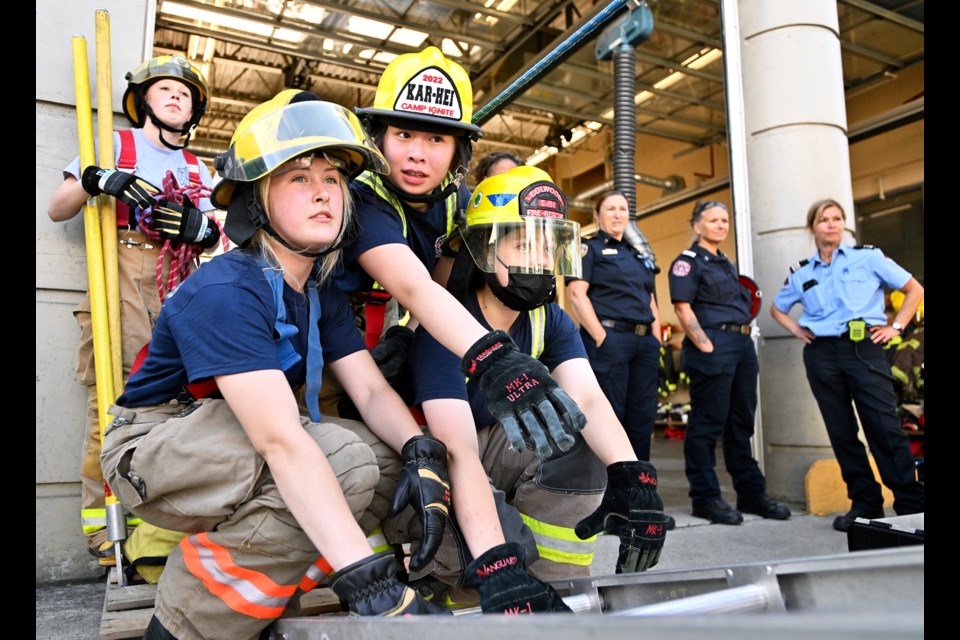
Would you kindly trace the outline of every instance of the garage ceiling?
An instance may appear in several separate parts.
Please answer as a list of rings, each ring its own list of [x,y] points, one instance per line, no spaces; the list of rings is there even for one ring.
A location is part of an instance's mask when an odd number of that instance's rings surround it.
[[[183,53],[205,68],[211,85],[211,103],[190,147],[207,158],[225,149],[237,124],[250,109],[288,87],[302,88],[349,107],[371,105],[382,70],[393,57],[434,44],[465,67],[474,81],[475,110],[490,102],[523,72],[609,6],[607,0],[219,0],[161,0],[157,2],[154,54]],[[652,35],[636,48],[637,131],[699,146],[722,142],[726,135],[722,55],[713,51],[722,49],[719,0],[647,0],[655,20]],[[596,59],[597,30],[536,83],[483,122],[484,137],[475,147],[476,154],[506,149],[528,159],[569,133],[588,135],[613,124],[613,63]],[[920,0],[838,0],[837,4],[845,88],[850,93],[924,60],[924,2]],[[632,3],[616,0],[623,16]],[[570,143],[562,141],[563,152],[573,152]]]

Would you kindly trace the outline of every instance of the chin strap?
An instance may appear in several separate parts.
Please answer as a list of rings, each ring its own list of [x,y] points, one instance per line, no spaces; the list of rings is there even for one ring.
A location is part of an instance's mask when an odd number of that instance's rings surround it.
[[[181,150],[187,148],[190,139],[190,135],[196,126],[196,122],[184,129],[178,129],[165,124],[156,116],[148,105],[144,104],[144,109],[146,114],[154,125],[163,130],[176,133],[181,137],[185,137],[185,143],[181,146],[175,145],[167,141],[163,135],[159,136],[161,143],[166,147],[172,150]]]

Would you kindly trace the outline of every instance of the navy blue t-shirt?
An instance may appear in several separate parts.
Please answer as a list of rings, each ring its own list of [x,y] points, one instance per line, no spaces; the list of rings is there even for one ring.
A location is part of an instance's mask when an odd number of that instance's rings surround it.
[[[709,328],[725,324],[749,324],[752,320],[753,299],[749,290],[740,284],[737,270],[726,256],[720,250],[716,256],[695,243],[675,259],[671,266],[669,277],[671,301],[689,303],[701,326]]]
[[[653,263],[639,254],[629,243],[617,240],[599,230],[596,236],[583,242],[585,250],[582,260],[582,278],[567,278],[568,282],[582,279],[589,284],[587,294],[599,319],[619,321],[631,324],[649,324],[653,322],[653,313],[651,309],[651,297],[655,295],[655,276]]]
[[[447,399],[469,400],[478,430],[497,422],[487,408],[483,393],[476,382],[467,383],[460,369],[461,359],[441,345],[421,326],[417,331],[408,360],[413,371],[414,401],[417,406],[426,400]],[[550,371],[570,359],[587,357],[577,329],[569,315],[556,303],[545,305],[544,349],[538,358]],[[509,332],[521,352],[531,354],[533,335],[529,313],[521,313]],[[475,295],[471,293],[461,303],[487,330],[493,330],[483,317]]]
[[[149,348],[149,354],[140,369],[131,376],[117,404],[125,407],[154,406],[181,396],[185,385],[218,376],[261,370],[282,369],[274,332],[277,316],[273,292],[255,253],[237,249],[215,257],[192,274],[166,300],[157,321]],[[332,362],[365,348],[344,295],[329,281],[319,288],[321,315],[319,325],[324,362]],[[289,341],[301,360],[284,372],[292,388],[305,382],[309,310],[308,297],[284,284],[282,294],[286,312],[285,322],[298,328]]]
[[[428,272],[432,272],[437,262],[447,235],[447,209],[446,200],[440,201],[427,210],[422,211],[403,205],[406,228],[406,236],[404,232],[404,223],[393,204],[376,194],[370,186],[355,179],[350,185],[354,204],[356,225],[352,239],[343,249],[341,266],[337,270],[334,279],[344,293],[368,292],[375,280],[365,272],[356,259],[369,250],[385,244],[406,244],[425,266]],[[470,195],[466,187],[461,185],[458,195],[460,207],[465,207]]]

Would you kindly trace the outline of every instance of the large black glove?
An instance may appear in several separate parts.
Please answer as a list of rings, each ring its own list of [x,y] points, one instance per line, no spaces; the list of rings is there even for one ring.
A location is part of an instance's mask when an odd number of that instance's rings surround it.
[[[619,535],[620,545],[616,573],[626,573],[646,570],[658,564],[666,533],[666,517],[663,511],[663,503],[656,490],[657,474],[655,467],[647,461],[625,461],[612,464],[607,467],[608,483],[601,503],[596,511],[578,523],[574,532],[583,540],[602,532]]]
[[[155,204],[154,197],[160,193],[160,189],[135,175],[115,169],[105,169],[92,165],[85,168],[80,180],[84,190],[92,196],[104,193],[111,195],[119,199],[131,209],[139,207],[145,209]]]
[[[407,359],[408,353],[414,337],[414,331],[404,326],[396,325],[389,328],[378,343],[370,351],[371,355],[378,366],[382,374],[392,385],[395,381]]]
[[[404,464],[397,489],[394,495],[389,516],[394,517],[409,504],[417,511],[422,530],[422,536],[418,547],[412,551],[409,564],[411,570],[418,571],[432,559],[442,542],[444,530],[450,516],[451,494],[447,468],[447,451],[443,442],[428,436],[415,436],[406,442],[402,450]]]
[[[544,459],[553,451],[546,437],[547,432],[562,452],[574,445],[574,434],[586,425],[586,418],[570,397],[552,379],[547,368],[532,356],[521,353],[512,339],[505,331],[491,331],[469,348],[461,363],[462,372],[480,385],[490,412],[502,425],[512,448],[518,453],[524,450],[524,436],[520,426],[532,440],[537,454]]]
[[[358,615],[381,616],[393,616],[431,614],[446,614],[448,611],[423,599],[418,593],[397,579],[398,563],[392,551],[387,551],[365,558],[334,573],[329,586],[346,605],[350,611]]]
[[[168,200],[160,200],[152,211],[153,227],[161,237],[176,242],[184,242],[190,244],[199,244],[204,248],[210,248],[216,245],[220,237],[220,232],[218,226],[210,220],[208,216],[196,209],[188,198],[184,198],[182,205]]]
[[[572,612],[552,586],[530,575],[524,567],[525,553],[521,544],[508,542],[490,549],[474,560],[465,568],[464,585],[473,588],[479,592],[482,612],[511,615],[553,612]]]

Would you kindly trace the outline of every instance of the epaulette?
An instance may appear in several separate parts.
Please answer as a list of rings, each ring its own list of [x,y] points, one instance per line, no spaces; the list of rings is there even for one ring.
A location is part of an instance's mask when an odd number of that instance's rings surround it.
[[[804,266],[809,263],[809,259],[805,259],[794,263],[789,267],[790,273],[794,273]]]
[[[696,258],[697,257],[697,253],[691,250],[687,249],[686,249],[682,251],[681,255],[684,255],[692,258]]]

